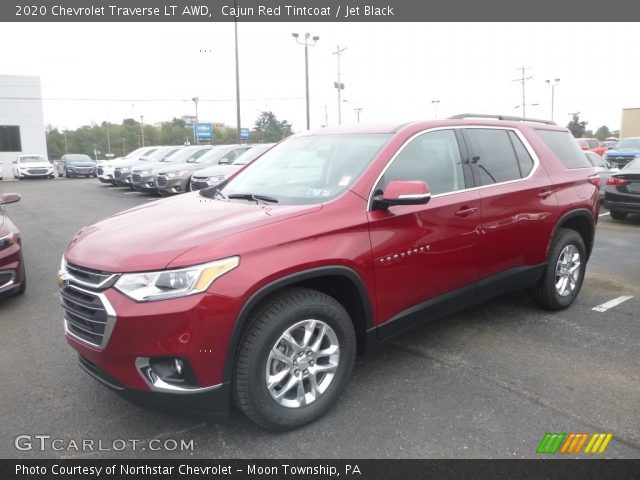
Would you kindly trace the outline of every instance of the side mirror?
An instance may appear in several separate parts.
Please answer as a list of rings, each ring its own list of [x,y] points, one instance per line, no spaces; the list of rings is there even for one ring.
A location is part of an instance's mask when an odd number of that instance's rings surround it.
[[[16,193],[7,193],[0,195],[0,205],[14,203],[18,202],[21,198],[20,194]]]
[[[374,197],[374,207],[385,209],[391,206],[402,205],[420,205],[428,203],[431,197],[428,184],[422,181],[390,181],[384,190],[383,194],[378,196]]]

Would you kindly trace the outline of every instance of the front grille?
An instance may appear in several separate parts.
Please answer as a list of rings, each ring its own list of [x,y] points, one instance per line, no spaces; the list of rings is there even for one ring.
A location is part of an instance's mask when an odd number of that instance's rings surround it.
[[[67,264],[66,268],[68,272],[73,278],[74,280],[78,281],[85,286],[92,288],[104,288],[109,279],[115,278],[113,274],[79,267],[73,265]]]
[[[74,336],[88,343],[101,348],[105,345],[116,318],[109,315],[101,294],[82,289],[73,285],[65,285],[60,290],[61,303],[64,310],[64,318],[67,331]]]
[[[48,170],[44,169],[29,169],[26,171],[30,174],[38,175],[41,174],[46,174]]]
[[[167,185],[168,181],[168,179],[166,176],[158,175],[156,179],[156,180],[158,187],[162,187]]]
[[[98,173],[99,175],[103,175],[104,174],[104,170],[103,167],[98,167]]]
[[[133,173],[131,177],[133,183],[140,183],[141,181],[141,175],[137,173]]]
[[[114,176],[116,179],[121,177],[122,173],[121,170],[117,169],[115,169],[114,174]]]
[[[205,182],[192,181],[191,184],[191,185],[192,190],[200,190],[208,187],[209,185]]]
[[[73,170],[77,173],[85,174],[92,173],[93,173],[94,169],[94,167],[72,167]]]

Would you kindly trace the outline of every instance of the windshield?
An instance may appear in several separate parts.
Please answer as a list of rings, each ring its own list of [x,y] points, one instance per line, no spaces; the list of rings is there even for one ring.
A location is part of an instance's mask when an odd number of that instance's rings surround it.
[[[200,147],[187,147],[185,148],[181,148],[166,156],[160,161],[164,162],[183,163],[187,161],[197,153],[199,153],[203,149]]]
[[[95,161],[88,156],[89,155],[77,154],[70,154],[69,156],[68,154],[66,160],[69,162],[93,162]]]
[[[193,163],[216,163],[223,157],[232,150],[239,147],[237,146],[218,146],[208,151],[203,155],[193,161]]]
[[[636,138],[631,138],[627,139],[624,139],[619,141],[617,145],[616,144],[615,149],[639,149],[640,151],[640,139]]]
[[[251,194],[256,196],[271,197],[281,204],[312,204],[323,203],[336,197],[350,186],[391,136],[390,134],[351,134],[341,135],[308,136],[291,138],[277,145],[263,155],[260,160],[247,167],[222,188],[222,192],[226,197]]]
[[[257,145],[252,148],[238,157],[232,164],[235,165],[245,165],[249,163],[264,153],[264,152],[273,147],[274,144],[266,144],[262,145]]]
[[[45,162],[47,161],[44,156],[40,155],[30,155],[28,156],[23,156],[19,157],[19,163],[34,163]]]
[[[161,147],[151,152],[146,154],[139,158],[140,161],[149,161],[154,162],[163,161],[167,156],[176,151],[179,147]]]

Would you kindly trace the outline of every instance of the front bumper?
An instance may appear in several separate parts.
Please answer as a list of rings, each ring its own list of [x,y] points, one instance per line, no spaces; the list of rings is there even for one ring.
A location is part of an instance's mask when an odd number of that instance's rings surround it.
[[[156,184],[156,175],[140,175],[136,176],[132,175],[132,185],[135,190],[146,193],[157,193],[158,190]]]
[[[175,299],[144,303],[137,303],[110,287],[102,293],[115,315],[113,326],[105,343],[100,346],[94,345],[72,334],[65,319],[65,332],[68,343],[81,355],[83,369],[99,380],[115,390],[124,391],[137,397],[156,396],[164,403],[191,404],[192,409],[201,410],[201,399],[208,399],[210,409],[225,411],[228,403],[228,386],[224,382],[224,370],[228,343],[235,320],[235,304],[232,299],[213,294],[199,294]],[[194,384],[181,388],[164,388],[162,383],[152,383],[144,370],[144,359],[178,357],[185,361],[193,373]]]
[[[13,293],[20,288],[25,279],[24,268],[24,261],[20,242],[19,242],[0,252],[0,295],[4,296]]]
[[[640,202],[635,203],[615,201],[607,200],[605,196],[604,207],[608,209],[624,213],[640,213]]]
[[[43,178],[50,177],[54,176],[54,169],[52,168],[47,170],[41,169],[35,169],[31,171],[18,170],[18,178]]]
[[[190,176],[185,177],[181,177],[167,178],[158,177],[157,179],[158,185],[157,185],[159,193],[167,195],[171,195],[181,193],[188,191],[188,186],[190,182]]]
[[[117,186],[126,187],[132,187],[131,172],[122,172],[120,176],[117,178],[115,180]]]

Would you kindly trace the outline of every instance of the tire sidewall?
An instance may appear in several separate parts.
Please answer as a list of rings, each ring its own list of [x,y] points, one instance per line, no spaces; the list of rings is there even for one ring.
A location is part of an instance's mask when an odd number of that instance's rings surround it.
[[[350,320],[344,311],[337,306],[320,301],[307,301],[303,303],[289,305],[276,319],[271,319],[258,343],[249,356],[249,377],[248,381],[249,397],[253,407],[258,415],[273,425],[273,429],[287,429],[299,427],[318,418],[334,404],[344,387],[352,370],[356,352],[355,334]],[[267,389],[265,374],[269,353],[280,336],[291,326],[305,319],[314,319],[323,321],[333,329],[338,339],[340,350],[339,364],[332,382],[324,393],[311,404],[297,408],[289,408],[278,404],[271,396]]]
[[[569,230],[562,233],[554,244],[549,256],[549,262],[547,272],[547,282],[548,286],[551,290],[553,300],[557,305],[558,308],[566,308],[574,302],[580,292],[583,282],[586,270],[587,259],[585,246],[581,236],[573,230]],[[575,289],[568,296],[561,296],[557,291],[555,287],[555,277],[556,265],[563,250],[570,245],[575,246],[580,254],[580,270]]]

